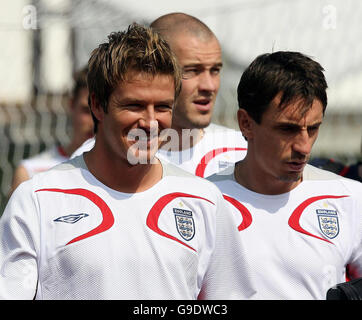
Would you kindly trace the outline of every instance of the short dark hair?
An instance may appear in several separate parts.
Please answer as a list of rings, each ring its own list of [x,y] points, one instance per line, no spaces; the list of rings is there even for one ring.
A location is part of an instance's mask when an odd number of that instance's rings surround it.
[[[107,112],[108,106],[108,101],[110,96],[120,81],[126,81],[129,72],[134,71],[147,74],[152,76],[161,75],[168,75],[173,78],[175,86],[175,99],[181,90],[181,71],[176,59],[167,42],[155,31],[150,28],[134,23],[128,27],[127,31],[117,32],[112,32],[108,37],[108,42],[100,44],[92,53],[88,63],[88,75],[87,80],[89,91],[89,97],[92,93],[105,112]],[[93,118],[95,125],[95,133],[97,130],[97,123],[98,121],[92,113]]]
[[[323,72],[324,70],[320,64],[309,57],[299,52],[279,51],[278,52],[263,54],[257,57],[242,74],[237,90],[239,108],[245,109],[251,118],[258,123],[260,123],[263,115],[276,95],[281,93],[281,98],[279,106],[282,108],[293,102],[301,100],[303,107],[302,112],[305,112],[312,106],[313,100],[318,99],[322,104],[324,114],[327,104],[327,93],[326,95],[327,84]]]

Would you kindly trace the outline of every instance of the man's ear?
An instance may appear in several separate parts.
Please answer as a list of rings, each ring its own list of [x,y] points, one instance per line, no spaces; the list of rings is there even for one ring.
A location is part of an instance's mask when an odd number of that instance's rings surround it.
[[[104,112],[103,108],[99,102],[96,98],[94,93],[91,93],[89,97],[90,99],[90,107],[91,111],[95,117],[98,121],[102,121],[104,116]]]
[[[253,125],[253,120],[249,115],[245,109],[241,109],[240,107],[237,112],[238,123],[240,130],[245,138],[247,140],[248,140],[252,139],[253,135],[253,129],[252,131]]]

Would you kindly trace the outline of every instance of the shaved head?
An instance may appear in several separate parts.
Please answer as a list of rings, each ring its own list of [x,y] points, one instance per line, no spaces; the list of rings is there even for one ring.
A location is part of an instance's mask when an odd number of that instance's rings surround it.
[[[180,33],[199,38],[207,40],[216,36],[213,33],[207,25],[198,19],[192,16],[182,13],[172,13],[161,16],[151,23],[150,27],[160,33],[167,41],[171,42],[175,35],[179,35]]]
[[[220,85],[220,72],[222,65],[222,56],[220,44],[217,38],[207,25],[195,17],[182,13],[175,12],[161,16],[151,23],[150,27],[164,38],[169,44],[177,59],[182,71],[182,85],[181,92],[176,101],[173,111],[172,128],[178,130],[180,134],[182,129],[201,129],[206,127],[210,124],[212,115],[213,108]]]

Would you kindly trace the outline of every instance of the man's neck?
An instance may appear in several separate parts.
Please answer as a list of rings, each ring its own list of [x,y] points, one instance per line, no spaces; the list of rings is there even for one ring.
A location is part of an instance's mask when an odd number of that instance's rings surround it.
[[[178,150],[181,151],[186,150],[192,148],[203,139],[205,133],[204,129],[200,129],[196,128],[190,129],[181,128],[173,127],[172,129],[176,130],[178,135]]]
[[[162,179],[163,169],[159,160],[155,159],[151,163],[131,165],[125,158],[125,160],[114,157],[106,156],[102,150],[96,146],[90,151],[84,154],[84,160],[90,172],[101,182],[110,188],[120,192],[129,193],[135,193],[144,191],[152,187]]]

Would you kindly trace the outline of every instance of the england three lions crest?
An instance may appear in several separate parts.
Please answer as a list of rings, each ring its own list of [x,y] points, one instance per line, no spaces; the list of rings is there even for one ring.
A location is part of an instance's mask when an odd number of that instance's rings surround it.
[[[333,210],[321,209],[317,209],[316,212],[318,217],[319,225],[320,229],[324,235],[330,239],[332,239],[336,237],[339,233],[339,224],[337,211]]]
[[[191,240],[194,237],[195,233],[195,227],[194,220],[192,215],[192,211],[178,208],[173,208],[173,211],[175,216],[176,226],[177,230],[183,239],[187,241]]]

